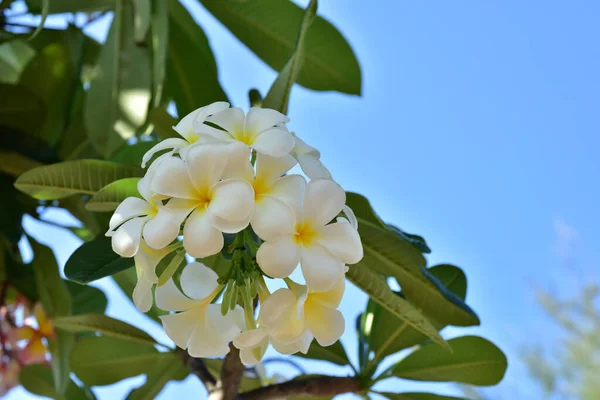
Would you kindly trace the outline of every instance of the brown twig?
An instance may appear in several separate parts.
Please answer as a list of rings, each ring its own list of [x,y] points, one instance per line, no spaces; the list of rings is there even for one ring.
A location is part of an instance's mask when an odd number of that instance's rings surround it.
[[[221,392],[222,390],[221,400],[233,400],[237,399],[241,381],[244,370],[244,366],[242,365],[238,349],[230,342],[230,351],[225,358],[221,371]]]
[[[187,351],[181,351],[180,353],[182,361],[191,373],[195,375],[200,379],[207,389],[208,393],[212,393],[217,387],[217,381],[208,369],[205,364],[203,360],[199,358],[195,358],[190,356]]]
[[[361,386],[358,378],[354,377],[317,376],[305,379],[293,380],[279,384],[271,385],[240,394],[236,400],[270,400],[285,399],[292,396],[303,396],[307,397],[318,396],[333,396],[339,394],[352,392],[356,393],[361,391]]]

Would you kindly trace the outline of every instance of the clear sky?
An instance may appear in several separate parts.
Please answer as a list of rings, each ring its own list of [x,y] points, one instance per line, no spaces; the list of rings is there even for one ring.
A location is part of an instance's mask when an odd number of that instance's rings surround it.
[[[534,301],[534,285],[571,285],[571,280],[560,279],[561,263],[556,253],[556,241],[565,238],[565,230],[583,242],[586,279],[600,280],[598,265],[600,216],[599,161],[600,25],[600,3],[593,1],[530,0],[442,1],[384,1],[332,0],[322,1],[318,12],[334,23],[353,46],[362,66],[363,97],[354,97],[331,93],[319,93],[295,87],[290,103],[291,128],[322,152],[324,161],[344,188],[367,195],[383,219],[425,237],[433,250],[430,263],[449,262],[463,267],[469,279],[468,301],[480,315],[483,326],[465,331],[490,338],[508,353],[511,365],[505,382],[485,392],[495,399],[540,397],[533,387],[525,382],[522,368],[515,357],[519,347],[535,341],[547,342],[549,325]],[[276,75],[193,0],[184,1],[204,28],[212,44],[221,73],[221,82],[235,105],[247,107],[247,91],[255,86],[265,93]],[[348,321],[343,342],[355,360],[354,318],[365,305],[366,298],[352,287],[341,305]],[[200,384],[190,379],[182,384],[172,384],[162,393],[163,400],[201,392]],[[110,302],[111,314],[143,326],[148,323],[136,316],[123,298]],[[63,261],[78,243],[67,238],[55,249]],[[112,398],[121,398],[130,384],[101,390]],[[397,381],[385,386],[397,390],[418,387]],[[91,31],[100,36],[107,24],[100,22]],[[446,390],[446,385],[425,385],[427,390]],[[36,225],[34,232],[42,237],[48,232]],[[320,371],[346,372],[320,365]],[[455,329],[446,332],[450,338],[462,331]],[[8,398],[23,398],[17,392]],[[318,363],[304,363],[310,369]]]

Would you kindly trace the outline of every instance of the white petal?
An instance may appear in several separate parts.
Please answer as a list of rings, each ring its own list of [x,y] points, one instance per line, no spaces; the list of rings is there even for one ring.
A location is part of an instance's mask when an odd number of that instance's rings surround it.
[[[281,157],[286,155],[293,149],[294,143],[294,139],[288,131],[280,128],[271,128],[259,134],[254,140],[251,146],[259,153],[265,154],[274,157]]]
[[[306,175],[311,179],[331,179],[331,173],[323,164],[319,159],[310,155],[297,154],[297,158],[301,168]]]
[[[256,175],[257,179],[266,182],[272,182],[286,173],[296,164],[296,160],[291,156],[287,154],[281,157],[273,157],[258,153],[256,159]]]
[[[284,278],[289,276],[296,268],[300,260],[301,249],[293,240],[292,236],[285,236],[274,242],[264,242],[257,251],[257,262],[264,273],[275,278]]]
[[[152,198],[153,192],[150,185],[151,181],[151,180],[147,173],[143,178],[138,181],[137,186],[138,191],[140,194],[144,199],[144,200],[150,204],[152,203]],[[157,168],[152,168],[152,171],[155,172]]]
[[[189,178],[185,163],[182,159],[175,157],[166,157],[160,164],[155,172],[151,183],[151,187],[153,191],[159,194],[167,196],[188,199],[194,199],[196,196],[196,191],[194,186]]]
[[[346,220],[342,220],[342,222],[337,222],[320,228],[317,235],[317,242],[326,248],[337,258],[344,263],[349,264],[354,264],[360,261],[363,256],[363,247],[357,230]]]
[[[205,265],[199,262],[194,262],[189,264],[183,269],[180,282],[182,289],[187,296],[194,299],[204,299],[214,292],[218,285],[217,280],[219,276]]]
[[[259,363],[263,357],[267,349],[269,342],[265,339],[260,345],[255,348],[251,349],[240,349],[240,358],[243,365],[248,366],[253,366]]]
[[[133,257],[139,250],[142,233],[142,229],[147,220],[147,217],[139,217],[130,220],[121,225],[112,236],[112,250],[123,257]]]
[[[185,158],[185,162],[190,179],[199,193],[204,193],[221,179],[225,170],[227,163],[227,155],[226,146],[213,144],[198,145],[189,150]]]
[[[172,279],[169,279],[166,283],[161,286],[157,286],[155,293],[156,306],[162,310],[175,311],[181,311],[193,308],[197,303],[197,302],[185,296],[176,286]]]
[[[259,317],[261,324],[270,330],[271,329],[278,329],[283,327],[286,325],[287,319],[290,315],[295,315],[296,309],[297,298],[291,290],[284,288],[280,288],[270,295],[260,306]]]
[[[206,121],[210,122],[222,128],[231,133],[238,131],[243,131],[244,127],[245,117],[243,110],[239,108],[230,108],[216,113],[206,119]]]
[[[242,221],[247,219],[253,209],[254,203],[254,189],[247,181],[240,179],[228,179],[217,183],[211,189],[211,199],[208,208],[212,214],[229,221]]]
[[[223,174],[223,179],[234,178],[239,178],[250,182],[254,182],[254,168],[250,162],[251,149],[244,144],[238,141],[225,145],[228,158],[227,166]]]
[[[342,276],[340,280],[335,284],[333,288],[325,292],[309,292],[308,301],[309,303],[314,304],[318,303],[325,306],[332,308],[337,308],[341,302],[345,289],[345,276]]]
[[[203,123],[208,117],[216,113],[224,110],[230,107],[229,103],[221,101],[215,102],[209,105],[202,107],[198,109],[194,112],[194,120],[192,125],[194,126],[199,123]]]
[[[242,329],[241,325],[245,325],[243,314],[243,310],[238,304],[234,309],[229,311],[225,316],[222,315],[221,310],[221,304],[209,304],[207,310],[207,319],[209,322],[219,333],[220,338],[226,342],[231,342],[239,335]]]
[[[310,221],[316,226],[322,226],[333,220],[341,211],[345,204],[346,198],[345,192],[338,184],[333,181],[324,179],[319,179],[310,181],[307,186],[304,199],[303,210],[303,216],[305,221]]]
[[[224,239],[222,233],[215,228],[211,222],[210,216],[208,212],[197,208],[188,218],[184,226],[184,236],[183,243],[186,250],[192,257],[201,258],[216,254],[221,250],[224,244]]]
[[[134,258],[135,265],[138,278],[143,276],[151,282],[154,283],[158,282],[158,278],[155,271],[156,267],[164,257],[171,252],[167,249],[163,249],[157,250],[150,248],[143,240],[140,244],[140,248]]]
[[[147,163],[150,161],[155,154],[161,151],[168,150],[177,150],[189,144],[186,140],[178,138],[168,138],[159,142],[144,154],[142,160],[141,167],[145,168]]]
[[[273,127],[282,123],[286,123],[290,121],[288,117],[281,113],[275,110],[255,107],[252,107],[248,112],[246,118],[245,129],[248,131],[252,131],[257,133]]]
[[[246,219],[238,221],[228,221],[224,219],[218,217],[211,214],[211,220],[214,227],[218,230],[224,233],[237,233],[241,231],[246,228],[249,224],[252,217],[252,212]]]
[[[158,209],[158,213],[145,224],[143,228],[143,235],[144,239],[149,246],[155,249],[160,249],[165,247],[175,240],[179,234],[181,222],[178,221],[175,214],[164,206],[160,206]]]
[[[228,342],[232,340],[240,333],[240,329],[234,321],[229,315],[223,316],[220,311],[220,305],[214,304],[209,304],[205,312],[204,320],[197,324],[196,330],[193,333],[188,344],[188,353],[194,357],[212,357],[223,356],[229,352]]]
[[[132,294],[132,298],[134,303],[139,311],[144,313],[149,311],[152,306],[153,300],[152,293],[152,289],[153,283],[149,281],[146,277],[138,273],[138,278]]]
[[[247,330],[242,332],[235,338],[233,342],[234,346],[241,350],[242,349],[250,349],[260,345],[268,336],[268,331],[263,327],[259,327],[259,328]]]
[[[281,236],[289,235],[294,233],[294,228],[296,220],[294,209],[282,201],[274,197],[266,195],[261,195],[257,199],[251,221],[252,227],[256,234],[264,240],[275,240]]]
[[[322,306],[320,307],[311,307],[309,312],[307,309],[305,313],[306,323],[308,328],[314,336],[318,343],[322,346],[329,346],[335,343],[343,335],[345,328],[345,322],[341,312],[333,308]]]
[[[298,349],[301,353],[306,354],[308,351],[310,347],[312,341],[314,337],[313,336],[311,332],[307,329],[304,333],[294,344]]]
[[[349,206],[345,205],[343,208],[343,211],[346,216],[349,223],[356,229],[358,229],[358,221],[353,211]],[[338,220],[339,222],[339,217]]]
[[[293,207],[296,212],[297,218],[299,219],[301,212],[304,195],[307,185],[305,178],[300,175],[293,174],[282,177],[275,181],[271,190],[271,195],[283,201],[287,204]]]
[[[174,220],[181,225],[181,224],[198,205],[198,200],[183,199],[173,198],[166,203],[165,207],[169,209],[173,215]]]
[[[303,247],[302,251],[301,262],[302,272],[308,286],[311,291],[322,292],[330,290],[344,276],[344,264],[337,259],[324,247],[314,242],[311,246]]]
[[[173,342],[180,348],[185,349],[188,347],[188,343],[193,332],[195,331],[199,321],[203,321],[205,316],[204,315],[206,309],[199,307],[187,311],[175,314],[160,316],[161,321],[166,333]]]
[[[299,155],[309,155],[315,158],[320,159],[320,152],[315,148],[309,145],[298,136],[295,132],[291,132],[295,140],[295,146],[293,152]]]
[[[132,218],[149,214],[152,210],[152,206],[142,199],[135,197],[129,197],[121,202],[111,217],[109,224],[110,230],[114,230],[124,222]]]

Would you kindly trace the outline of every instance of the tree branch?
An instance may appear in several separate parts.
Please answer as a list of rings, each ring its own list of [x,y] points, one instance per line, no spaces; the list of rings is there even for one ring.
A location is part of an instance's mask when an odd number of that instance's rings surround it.
[[[235,400],[238,396],[239,389],[242,377],[244,371],[244,367],[241,362],[238,349],[230,342],[230,351],[225,358],[221,371],[221,377],[220,377],[222,388],[222,393],[221,400]]]
[[[217,387],[217,381],[205,365],[203,360],[199,358],[195,358],[190,356],[187,351],[181,351],[181,357],[184,364],[192,374],[196,375],[203,383],[209,393],[213,392]]]
[[[306,396],[310,397],[317,396],[333,396],[339,394],[352,392],[356,393],[361,391],[361,386],[359,380],[355,377],[316,376],[312,378],[293,380],[278,384],[267,386],[243,393],[238,396],[236,400],[270,400],[285,399],[291,396]]]

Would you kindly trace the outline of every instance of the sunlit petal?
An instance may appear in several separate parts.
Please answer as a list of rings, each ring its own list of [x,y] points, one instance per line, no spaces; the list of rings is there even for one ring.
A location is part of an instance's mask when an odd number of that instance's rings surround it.
[[[310,181],[307,186],[304,199],[303,210],[303,216],[305,221],[310,221],[316,226],[322,226],[333,220],[341,211],[345,204],[346,198],[345,191],[338,184],[333,181],[324,179],[319,179]]]
[[[363,256],[363,247],[357,230],[347,221],[342,219],[343,221],[330,224],[319,229],[317,242],[326,248],[337,258],[344,263],[349,264],[354,264],[360,261]]]
[[[301,262],[302,272],[310,291],[321,292],[329,290],[344,276],[344,264],[340,261],[330,252],[324,247],[316,243],[308,247],[303,247],[302,251]]]
[[[132,218],[147,215],[152,211],[152,206],[142,199],[135,197],[129,197],[121,202],[111,217],[109,224],[110,231],[117,228],[126,221]]]
[[[319,158],[314,157],[310,155],[297,154],[296,156],[301,167],[304,173],[311,179],[331,179],[332,176],[329,170],[322,163]]]
[[[133,257],[138,251],[142,234],[142,229],[148,218],[146,217],[139,217],[130,220],[121,225],[112,236],[112,250],[123,257]]]
[[[247,219],[253,209],[254,203],[254,189],[247,181],[240,179],[228,179],[217,183],[212,187],[211,192],[212,196],[208,209],[214,215],[229,221],[242,221]]]
[[[172,279],[169,279],[166,283],[156,288],[155,293],[156,306],[162,310],[175,311],[183,311],[192,308],[199,303],[187,297],[178,289]]]
[[[159,317],[161,321],[166,333],[173,342],[179,347],[186,350],[192,334],[196,329],[198,322],[204,320],[205,308],[197,307],[183,312]]]
[[[184,247],[189,254],[194,257],[199,258],[207,257],[211,255],[216,254],[221,250],[224,244],[224,239],[222,233],[213,226],[211,219],[206,210],[200,209],[196,209],[188,218],[184,226],[184,237],[183,241]]]
[[[176,219],[176,215],[166,207],[162,206],[158,208],[158,213],[145,224],[143,228],[143,235],[144,239],[149,246],[155,249],[160,249],[165,247],[171,243],[179,234],[181,222]]]
[[[276,241],[263,243],[258,250],[257,255],[257,262],[263,272],[269,276],[276,278],[284,278],[289,276],[296,268],[300,260],[300,247],[293,241],[292,236],[285,236]]]
[[[245,116],[243,110],[239,108],[229,108],[209,116],[206,120],[222,128],[232,134],[237,131],[242,131],[244,128]]]
[[[266,108],[252,107],[248,112],[246,118],[245,129],[248,131],[261,132],[280,124],[289,122],[289,118],[283,114],[275,110]]]
[[[254,140],[252,146],[257,152],[274,157],[281,157],[286,155],[293,149],[294,143],[294,139],[288,131],[280,128],[271,128],[260,133]]]
[[[194,262],[187,265],[183,270],[181,276],[181,286],[184,293],[191,298],[196,299],[203,299],[205,298],[215,291],[218,285],[217,281],[218,275],[212,270],[205,265],[199,262]]]
[[[178,138],[168,138],[159,142],[149,150],[143,155],[141,164],[142,168],[145,168],[147,163],[151,160],[156,153],[166,150],[177,150],[182,147],[183,147],[189,144],[186,140]]]
[[[333,286],[333,288],[325,292],[309,292],[308,302],[312,304],[318,303],[325,306],[332,308],[337,308],[339,305],[343,296],[345,289],[345,284],[346,280],[343,275],[340,280]]]
[[[293,234],[296,218],[293,208],[277,198],[267,195],[263,195],[258,198],[255,204],[254,210],[251,221],[252,227],[256,234],[264,240],[274,240],[282,236]]]
[[[314,336],[318,343],[322,346],[329,346],[336,342],[343,335],[345,328],[345,322],[343,316],[340,311],[335,309],[324,306],[315,306],[305,311],[306,319],[306,324],[308,328]]]
[[[188,199],[192,199],[196,198],[196,191],[194,186],[189,178],[185,163],[182,159],[175,157],[166,157],[160,164],[154,173],[151,184],[151,187],[154,192],[167,196]]]
[[[138,274],[138,278],[132,294],[132,298],[135,305],[140,312],[148,312],[152,306],[153,301],[152,290],[153,283],[148,280],[145,276]]]
[[[267,182],[272,182],[286,173],[296,164],[296,160],[292,156],[288,155],[280,157],[273,157],[259,153],[256,158],[256,175],[257,179]]]
[[[227,162],[227,155],[226,146],[215,144],[207,144],[193,147],[188,152],[185,158],[185,162],[190,179],[199,193],[206,193],[208,189],[218,182],[223,175]]]
[[[298,219],[300,219],[302,206],[302,202],[307,185],[306,180],[303,176],[294,174],[282,177],[276,180],[272,187],[270,194],[275,197],[283,201],[294,208]]]

